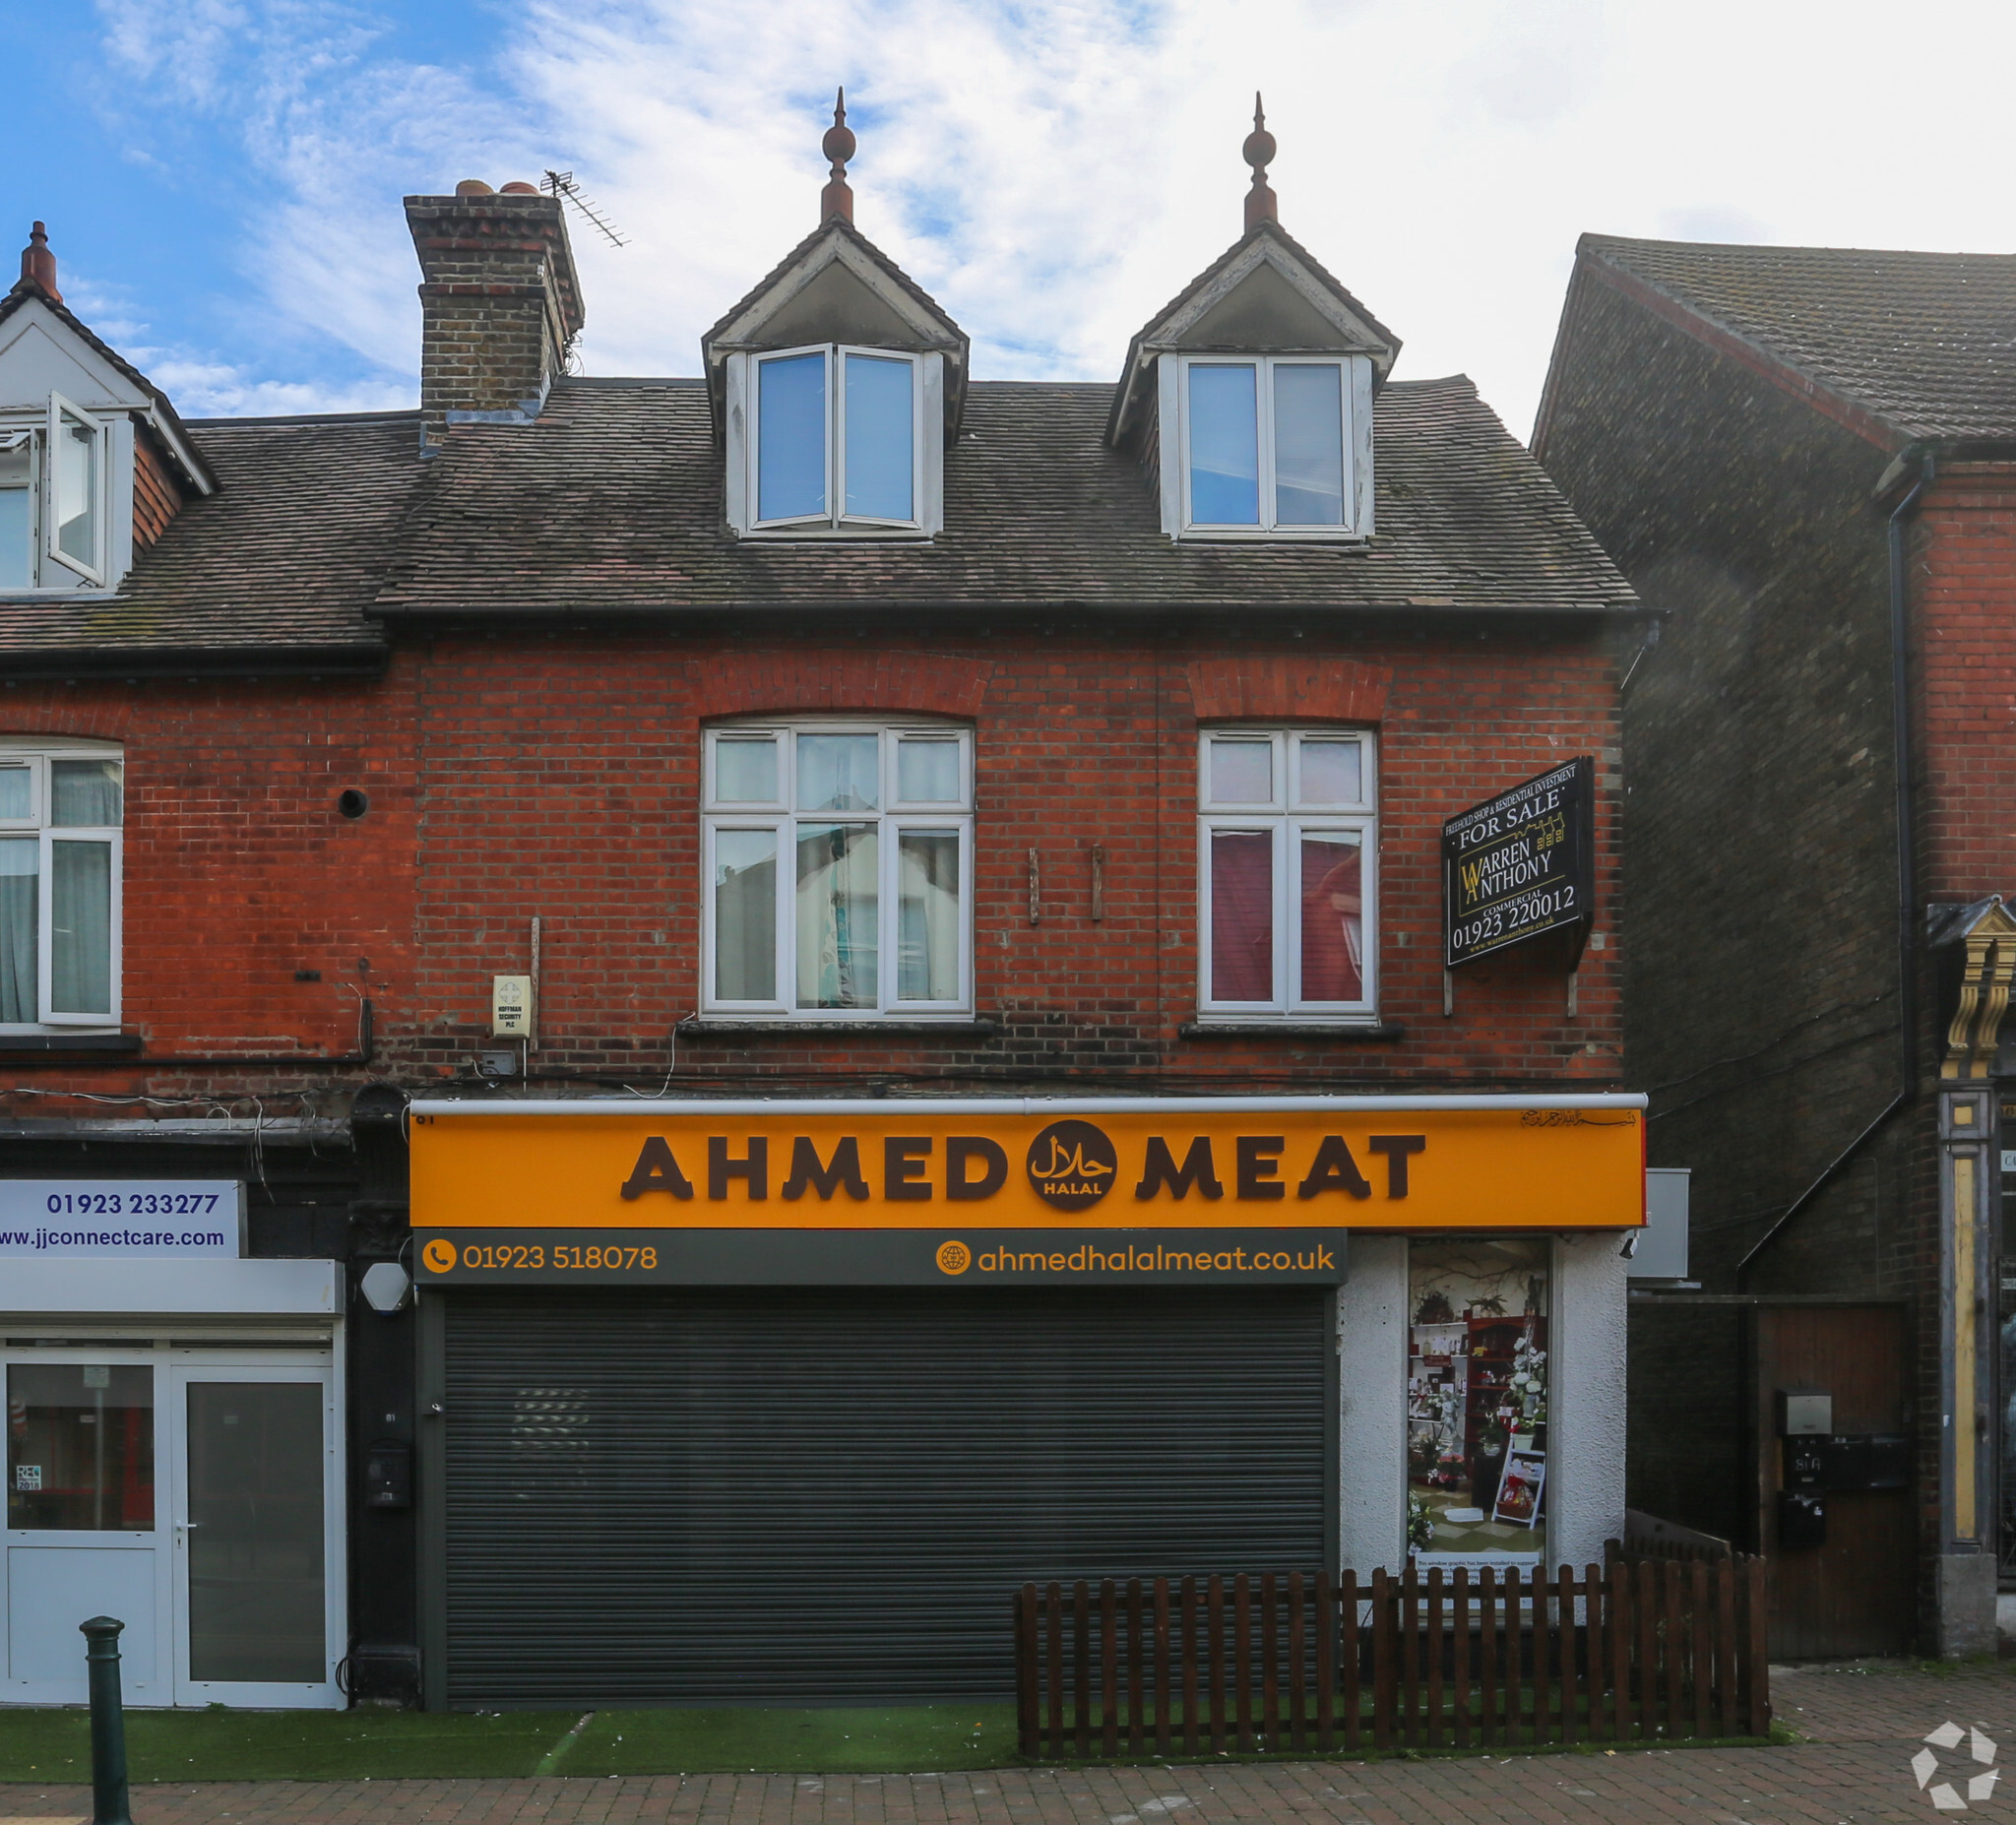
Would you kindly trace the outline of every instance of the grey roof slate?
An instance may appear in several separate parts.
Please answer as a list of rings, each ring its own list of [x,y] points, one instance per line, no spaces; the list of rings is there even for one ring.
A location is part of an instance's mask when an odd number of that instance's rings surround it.
[[[973,386],[962,436],[946,457],[944,531],[932,541],[787,542],[732,538],[723,523],[722,456],[711,432],[706,392],[698,381],[598,381],[557,386],[535,428],[460,426],[423,480],[403,548],[377,607],[383,615],[716,610],[735,606],[895,606],[961,611],[1018,605],[1161,609],[1280,606],[1345,610],[1574,613],[1636,601],[1629,588],[1538,466],[1462,377],[1388,386],[1376,409],[1378,535],[1369,545],[1170,542],[1139,463],[1103,441],[1110,385],[998,382]]]
[[[1995,438],[2016,436],[2016,256],[1672,242],[1585,234],[1578,245],[1584,260],[1616,269],[1797,369],[1887,421],[1907,438]]]
[[[384,646],[387,624],[413,615],[718,615],[723,609],[889,607],[972,618],[1014,605],[1144,611],[1258,607],[1439,616],[1454,613],[1575,615],[1636,605],[1632,592],[1538,466],[1462,377],[1388,385],[1377,404],[1378,535],[1367,546],[1170,543],[1141,467],[1102,439],[1110,386],[985,382],[973,388],[963,436],[947,456],[945,529],[935,541],[772,542],[734,539],[722,519],[722,461],[701,380],[566,381],[532,426],[457,425],[442,456],[420,460],[417,413],[201,422],[193,427],[223,485],[217,495],[188,503],[112,598],[0,599],[0,669],[76,655],[142,663],[152,655],[288,653],[296,663],[363,662]]]
[[[37,655],[116,651],[140,662],[150,655],[289,649],[303,659],[355,660],[385,643],[382,630],[366,618],[419,472],[418,413],[200,421],[192,427],[221,485],[219,493],[187,501],[157,544],[141,553],[115,598],[60,596],[0,599],[0,669]]]

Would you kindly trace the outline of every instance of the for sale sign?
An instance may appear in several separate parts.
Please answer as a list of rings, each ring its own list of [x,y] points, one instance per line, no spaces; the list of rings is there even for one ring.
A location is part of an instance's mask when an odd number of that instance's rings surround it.
[[[1445,907],[1445,963],[1452,967],[1551,932],[1570,931],[1577,960],[1595,915],[1594,764],[1590,757],[1579,757],[1466,811],[1444,823],[1442,847]]]

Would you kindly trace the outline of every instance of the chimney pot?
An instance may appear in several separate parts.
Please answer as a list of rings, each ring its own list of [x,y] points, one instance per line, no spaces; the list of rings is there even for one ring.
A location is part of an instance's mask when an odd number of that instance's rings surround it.
[[[48,247],[45,223],[40,220],[33,220],[29,243],[22,253],[21,277],[24,282],[32,282],[53,302],[62,303],[62,296],[57,282],[56,259]]]
[[[521,180],[504,183],[499,193],[505,195],[537,195],[541,194],[535,184]]]
[[[473,178],[468,178],[458,182],[455,193],[458,197],[479,196],[494,194],[492,187],[482,180]]]

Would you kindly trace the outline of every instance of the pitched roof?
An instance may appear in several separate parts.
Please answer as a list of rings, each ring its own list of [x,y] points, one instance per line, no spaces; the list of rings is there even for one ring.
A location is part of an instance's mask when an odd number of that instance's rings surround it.
[[[1401,340],[1383,324],[1294,237],[1273,220],[1256,222],[1173,297],[1148,319],[1129,346],[1137,346],[1234,264],[1252,243],[1268,240],[1281,244],[1306,272],[1346,309],[1386,345],[1384,365],[1379,369],[1382,380],[1402,346]]]
[[[722,520],[722,461],[701,380],[563,381],[534,425],[455,427],[445,454],[421,460],[416,412],[201,422],[196,427],[225,486],[182,510],[110,599],[63,596],[0,601],[0,668],[208,663],[329,668],[379,663],[389,623],[411,615],[640,617],[664,625],[735,611],[890,608],[989,625],[1014,608],[1158,613],[1248,608],[1387,614],[1428,622],[1453,614],[1585,615],[1635,604],[1633,594],[1538,466],[1462,378],[1389,385],[1377,405],[1379,533],[1368,546],[1171,543],[1140,465],[1102,440],[1110,386],[985,382],[972,389],[966,434],[946,457],[946,529],[934,541],[783,542],[735,539]]]
[[[207,491],[218,486],[218,475],[169,400],[158,386],[90,329],[66,304],[43,289],[34,280],[24,277],[0,298],[0,325],[32,299],[44,307],[152,401],[177,461],[185,464],[200,489]]]
[[[1617,274],[1798,371],[1824,389],[1872,414],[1901,443],[1916,438],[2016,438],[2016,256],[1654,241],[1585,234],[1578,245],[1582,263]]]
[[[701,381],[571,381],[557,385],[536,427],[462,425],[422,479],[403,545],[376,607],[379,614],[690,616],[726,609],[897,607],[979,620],[1018,606],[1161,612],[1247,606],[1441,616],[1453,613],[1577,614],[1635,603],[1631,591],[1539,467],[1462,378],[1388,386],[1377,406],[1378,534],[1368,546],[1170,541],[1140,464],[1103,440],[1110,386],[997,382],[972,388],[963,438],[946,453],[944,531],[932,541],[737,541],[723,522],[723,463]]]
[[[113,598],[54,596],[0,600],[0,665],[17,669],[78,654],[113,655],[134,665],[201,654],[247,662],[282,648],[299,664],[371,663],[384,647],[383,633],[366,618],[421,467],[417,412],[346,416],[198,421],[197,430],[223,488],[186,503],[155,545],[142,552]]]

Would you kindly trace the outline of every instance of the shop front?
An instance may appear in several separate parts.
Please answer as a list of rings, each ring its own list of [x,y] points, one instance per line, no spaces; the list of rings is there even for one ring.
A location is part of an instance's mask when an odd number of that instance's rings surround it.
[[[333,1261],[243,1259],[240,1186],[187,1181],[8,1181],[6,1214],[41,1219],[0,1233],[0,1373],[7,1395],[5,1563],[0,1588],[0,1703],[76,1704],[87,1698],[82,1620],[102,1613],[121,1619],[124,1695],[131,1706],[341,1707],[346,1608],[341,1406],[344,1346],[340,1269]]]
[[[996,1696],[1010,1688],[1006,1599],[1024,1580],[1433,1562],[1580,1560],[1622,1521],[1623,1232],[1643,1222],[1641,1099],[1575,1097],[414,1102],[411,1110],[413,1261],[419,1290],[423,1669],[431,1707]]]

